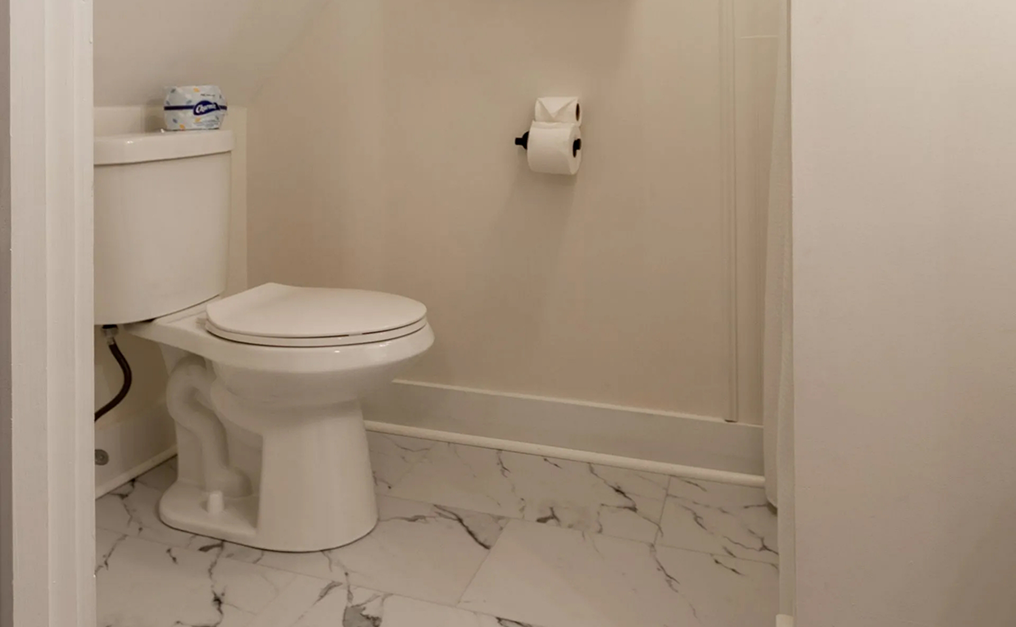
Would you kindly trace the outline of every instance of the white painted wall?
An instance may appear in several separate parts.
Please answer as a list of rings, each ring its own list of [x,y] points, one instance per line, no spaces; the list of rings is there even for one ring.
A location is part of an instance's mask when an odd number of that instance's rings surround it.
[[[792,4],[795,289],[797,624],[802,627],[1012,627],[1016,620],[1016,386],[1016,245],[1016,5],[1008,1],[932,2],[925,0],[814,0]]]
[[[770,0],[526,0],[500,3],[487,0],[333,0],[268,80],[250,109],[250,271],[253,281],[364,288],[404,294],[424,301],[439,341],[405,376],[410,381],[610,404],[649,410],[761,422],[761,276],[776,47],[781,3]],[[585,154],[581,172],[573,179],[533,174],[511,140],[529,127],[536,96],[577,94],[583,98]],[[735,290],[730,266],[740,271]]]
[[[230,104],[248,105],[258,91],[265,78],[304,32],[328,0],[210,0],[95,0],[95,105],[100,106],[144,105],[162,101],[164,85],[213,83],[221,85]]]
[[[11,172],[9,166],[0,168],[0,627],[13,627],[13,572],[12,459],[12,403],[11,334],[11,259],[10,254]],[[10,125],[11,120],[10,49],[10,0],[0,0],[0,128],[5,132],[0,132],[0,163],[11,164]]]
[[[161,115],[150,106],[171,83],[214,82],[224,86],[239,137],[234,159],[234,204],[230,292],[245,288],[248,256],[253,280],[368,287],[417,296],[428,304],[441,340],[414,378],[439,383],[466,384],[497,392],[527,392],[584,402],[600,401],[687,418],[686,413],[760,423],[761,285],[776,46],[781,10],[776,0],[727,0],[709,3],[662,0],[524,1],[506,7],[479,0],[361,2],[345,0],[181,0],[168,5],[154,0],[95,0],[96,129],[101,135],[159,128]],[[575,184],[535,178],[509,140],[528,125],[534,96],[564,90],[587,97],[587,139],[597,144]],[[122,337],[123,349],[134,365],[137,385],[124,405],[101,422],[98,439],[116,457],[95,474],[100,487],[120,476],[158,439],[134,440],[123,419],[155,420],[166,377],[156,346]],[[96,405],[113,396],[121,381],[118,369],[101,342],[96,345]],[[251,102],[251,254],[246,243],[246,114]],[[441,72],[420,84],[420,54],[433,56]],[[531,44],[536,23],[541,33],[568,33]],[[441,106],[456,110],[453,126]],[[740,470],[760,472],[753,459]],[[447,176],[434,176],[436,162]]]

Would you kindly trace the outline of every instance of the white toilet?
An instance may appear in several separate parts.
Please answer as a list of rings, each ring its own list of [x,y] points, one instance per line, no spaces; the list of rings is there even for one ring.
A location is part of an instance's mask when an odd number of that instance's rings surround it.
[[[318,551],[347,544],[369,533],[378,519],[360,399],[366,393],[393,380],[400,370],[431,347],[434,339],[423,304],[401,296],[358,290],[295,287],[268,284],[225,298],[231,169],[232,133],[228,131],[187,132],[100,137],[95,140],[95,325],[121,324],[128,333],[160,343],[170,375],[165,400],[176,425],[180,476],[160,501],[159,514],[170,527],[260,548],[282,551]]]

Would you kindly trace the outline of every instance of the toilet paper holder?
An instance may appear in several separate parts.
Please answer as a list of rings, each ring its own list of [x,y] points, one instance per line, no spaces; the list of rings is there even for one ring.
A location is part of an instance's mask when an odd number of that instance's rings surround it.
[[[515,138],[514,143],[516,146],[520,146],[524,149],[528,149],[529,132],[527,131],[520,137]],[[578,151],[582,148],[582,139],[576,139],[573,143],[572,147],[573,151],[573,157],[577,155]]]

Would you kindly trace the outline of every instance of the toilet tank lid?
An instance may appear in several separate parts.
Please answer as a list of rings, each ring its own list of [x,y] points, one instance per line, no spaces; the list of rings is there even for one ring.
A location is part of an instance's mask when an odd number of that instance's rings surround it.
[[[183,131],[129,134],[96,137],[94,144],[94,165],[113,165],[168,160],[230,152],[234,146],[234,137],[232,131],[223,130],[213,131]]]

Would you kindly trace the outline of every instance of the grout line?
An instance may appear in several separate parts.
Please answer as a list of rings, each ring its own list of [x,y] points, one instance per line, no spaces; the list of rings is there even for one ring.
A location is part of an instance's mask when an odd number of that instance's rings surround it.
[[[460,607],[463,598],[475,581],[480,571],[483,567],[491,558],[495,549],[503,536],[509,524],[514,520],[521,520],[507,517],[507,522],[498,535],[497,539],[491,546],[486,555],[470,578],[469,582],[465,586],[455,602],[454,608],[464,609]],[[463,610],[467,612],[472,610]]]
[[[289,583],[283,586],[278,592],[274,598],[259,611],[254,613],[249,624],[255,626],[259,624],[259,619],[263,616],[269,615],[269,611],[274,609],[276,606],[289,601],[289,599],[284,599],[284,595],[300,581],[300,575],[295,575]],[[295,619],[298,621],[302,616]],[[231,561],[227,557],[227,561]],[[286,571],[278,571],[281,572],[288,572]],[[306,609],[309,611],[310,607]],[[288,627],[292,626],[284,626]]]

